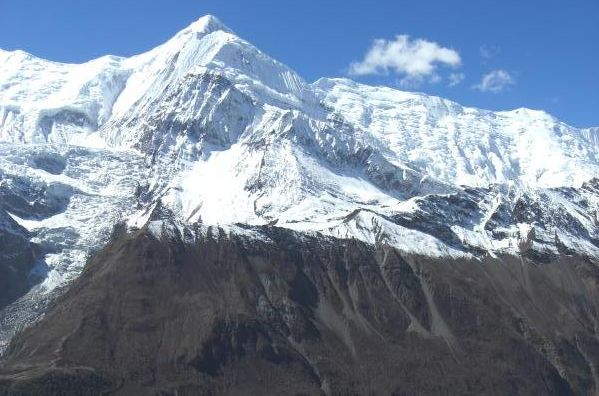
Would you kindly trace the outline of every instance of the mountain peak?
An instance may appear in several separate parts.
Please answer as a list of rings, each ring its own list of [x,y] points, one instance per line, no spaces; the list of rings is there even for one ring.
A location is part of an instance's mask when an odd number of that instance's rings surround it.
[[[225,25],[216,17],[212,15],[206,15],[201,17],[186,28],[185,30],[190,31],[197,33],[202,33],[206,34],[211,33],[217,31],[223,31],[231,33],[232,31]]]

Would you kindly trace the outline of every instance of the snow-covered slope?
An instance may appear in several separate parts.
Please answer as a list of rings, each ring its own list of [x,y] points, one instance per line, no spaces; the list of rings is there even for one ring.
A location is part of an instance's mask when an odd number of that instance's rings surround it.
[[[154,139],[156,133],[167,134],[173,141],[166,144],[189,151],[200,151],[203,138],[207,136],[228,144],[234,143],[244,133],[267,133],[269,128],[291,127],[290,122],[299,116],[287,116],[286,125],[280,125],[282,113],[294,111],[313,124],[309,128],[320,129],[332,126],[329,139],[353,140],[362,147],[373,148],[393,165],[407,168],[452,184],[475,186],[511,182],[543,187],[577,186],[599,173],[598,130],[591,128],[582,130],[571,127],[543,112],[524,109],[502,112],[493,112],[465,107],[445,99],[380,87],[370,87],[343,79],[323,79],[309,85],[294,72],[238,37],[214,17],[206,16],[189,26],[167,42],[146,53],[126,59],[108,56],[80,65],[60,64],[39,59],[22,52],[0,52],[0,139],[14,142],[73,142],[79,144],[103,142],[111,146],[138,146]],[[82,139],[81,133],[97,131],[101,139]]]
[[[75,142],[82,135],[96,130],[110,118],[113,104],[121,92],[130,72],[123,67],[121,58],[108,56],[79,65],[70,65],[47,61],[21,51],[8,52],[0,50],[0,140],[18,143]]]
[[[599,148],[597,131],[576,129],[559,121],[545,112],[521,108],[512,111],[494,112],[464,107],[448,100],[423,94],[402,92],[390,88],[365,86],[346,79],[321,79],[313,85],[325,104],[364,134],[364,138],[379,150],[394,163],[404,163],[427,174],[458,184],[473,186],[485,186],[491,183],[520,182],[532,186],[552,187],[581,185],[585,181],[599,174]]]
[[[44,151],[45,143],[101,147],[90,156],[97,159],[98,172],[122,172],[104,188],[126,178],[128,187],[136,183],[140,209],[128,218],[129,226],[142,226],[156,207],[166,205],[182,223],[270,225],[394,245],[404,250],[439,256],[447,255],[528,254],[543,260],[566,250],[599,257],[599,235],[597,229],[599,202],[597,179],[599,175],[599,128],[575,129],[542,112],[525,109],[497,112],[464,107],[449,100],[387,88],[366,86],[344,79],[323,79],[311,84],[233,33],[213,16],[200,19],[165,43],[148,52],[130,58],[106,57],[79,65],[57,64],[25,53],[0,51],[0,140],[13,144],[10,149],[27,157],[31,147]],[[72,226],[83,241],[89,222],[76,220],[78,215],[67,208],[38,223],[18,220],[27,228]],[[115,208],[116,200],[132,198],[130,187],[116,194],[93,193],[81,195],[94,198],[96,207]],[[93,237],[85,245],[89,251],[103,240]],[[22,174],[37,178],[37,172],[25,167]],[[130,213],[118,204],[117,214]]]
[[[121,220],[136,210],[135,191],[144,175],[143,157],[134,151],[93,149],[52,145],[24,145],[0,143],[0,218],[5,212],[12,223],[0,222],[0,232],[7,230],[15,234],[14,228],[17,224],[25,233],[36,257],[30,283],[37,285],[16,302],[0,312],[0,351],[5,340],[17,330],[38,317],[55,289],[63,287],[80,274],[90,254],[108,241],[115,225]]]

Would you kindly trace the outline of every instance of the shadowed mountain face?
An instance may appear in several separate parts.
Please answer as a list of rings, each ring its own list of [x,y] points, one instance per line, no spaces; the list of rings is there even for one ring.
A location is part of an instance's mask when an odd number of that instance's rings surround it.
[[[0,208],[0,309],[4,308],[7,304],[27,291],[29,284],[28,280],[29,274],[35,262],[35,256],[34,247],[29,240],[29,233],[15,222],[4,210]]]
[[[40,322],[18,335],[10,346],[0,372],[0,394],[268,394],[555,394],[591,394],[597,390],[599,342],[596,336],[599,289],[597,264],[581,258],[562,256],[545,265],[510,256],[480,260],[436,259],[407,255],[385,245],[372,246],[358,241],[312,236],[278,228],[182,228],[168,221],[154,221],[138,232],[121,235],[95,256],[81,276]]]

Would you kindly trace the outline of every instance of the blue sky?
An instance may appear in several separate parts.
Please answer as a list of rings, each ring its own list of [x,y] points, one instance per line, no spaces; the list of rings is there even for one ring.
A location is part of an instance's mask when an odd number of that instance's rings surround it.
[[[0,48],[25,50],[41,57],[64,62],[82,62],[105,54],[132,55],[152,48],[204,14],[214,14],[238,34],[275,58],[289,65],[309,81],[322,77],[348,76],[361,82],[385,85],[447,97],[466,105],[496,110],[526,107],[545,110],[576,127],[599,126],[599,0],[417,0],[334,0],[275,1],[271,0],[143,0],[0,0]]]

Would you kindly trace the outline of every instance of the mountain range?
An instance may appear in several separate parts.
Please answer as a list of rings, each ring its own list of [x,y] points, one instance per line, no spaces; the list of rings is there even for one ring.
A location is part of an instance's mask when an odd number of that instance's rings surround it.
[[[264,394],[520,394],[597,394],[599,382],[599,128],[573,128],[542,111],[526,109],[496,112],[466,107],[442,98],[326,77],[311,83],[238,36],[215,17],[205,16],[150,52],[127,58],[107,56],[80,65],[46,61],[21,51],[0,51],[0,348],[0,394]]]

